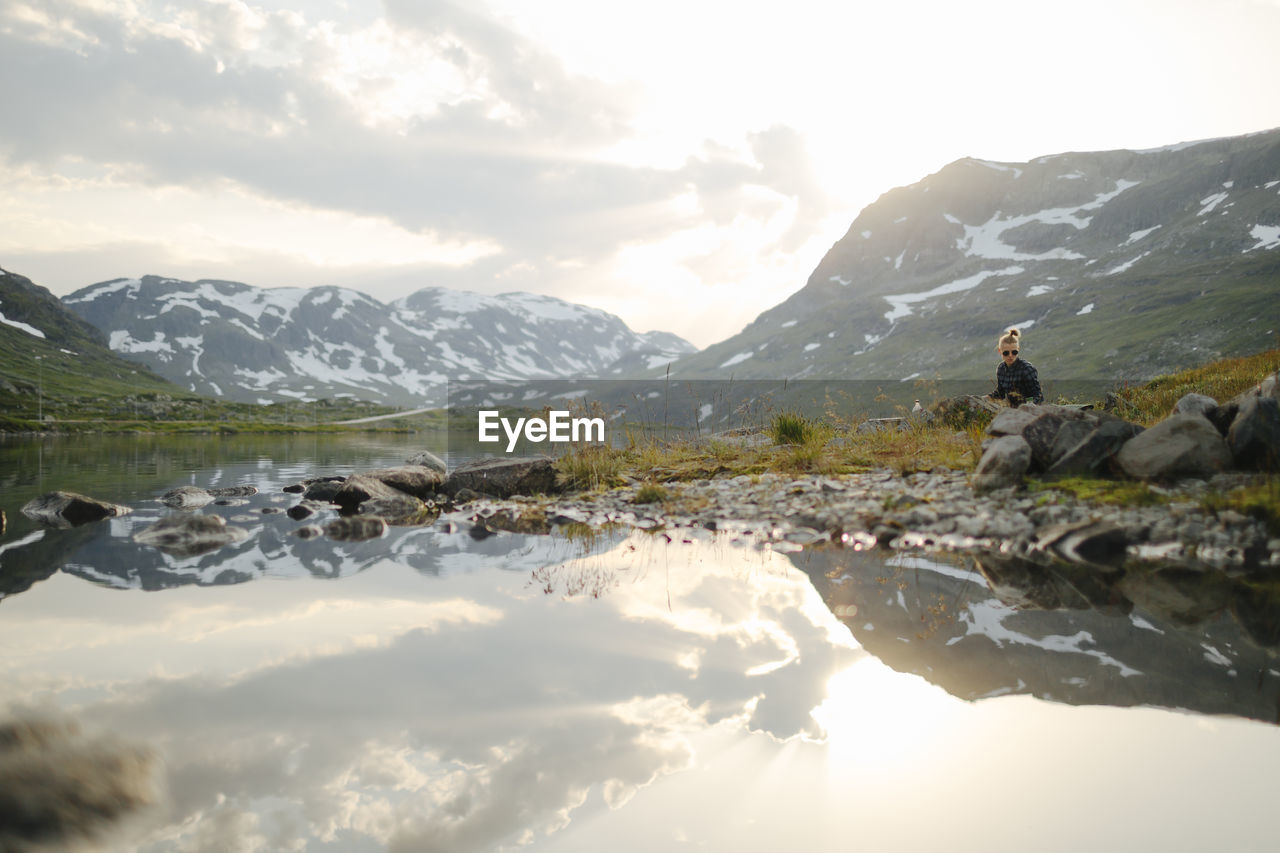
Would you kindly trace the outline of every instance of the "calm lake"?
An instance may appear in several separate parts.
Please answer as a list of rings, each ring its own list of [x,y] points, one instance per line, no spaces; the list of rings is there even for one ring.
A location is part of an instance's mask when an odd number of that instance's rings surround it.
[[[666,851],[883,851],[1276,850],[1274,803],[1280,764],[1280,678],[1273,603],[1244,596],[1198,614],[1193,600],[1152,613],[1120,602],[1047,608],[1041,587],[992,590],[972,556],[789,548],[757,532],[688,530],[541,536],[477,532],[462,514],[360,543],[298,538],[284,486],[306,477],[398,464],[416,450],[444,451],[444,438],[381,435],[332,437],[96,437],[0,441],[0,504],[9,520],[0,545],[0,702],[9,716],[48,715],[155,755],[156,802],[100,834],[87,849],[159,851]],[[172,511],[154,499],[179,485],[258,487],[256,496],[204,508],[251,532],[245,541],[199,556],[179,558],[132,542],[132,535]],[[132,515],[66,530],[41,527],[20,514],[27,499],[59,488],[133,506]],[[0,764],[0,785],[17,779]]]

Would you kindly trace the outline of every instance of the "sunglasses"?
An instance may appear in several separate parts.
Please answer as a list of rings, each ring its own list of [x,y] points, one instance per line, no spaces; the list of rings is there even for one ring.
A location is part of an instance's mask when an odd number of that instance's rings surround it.
[[[1003,350],[1002,353],[1003,356],[1016,356],[1019,354],[1019,350]]]

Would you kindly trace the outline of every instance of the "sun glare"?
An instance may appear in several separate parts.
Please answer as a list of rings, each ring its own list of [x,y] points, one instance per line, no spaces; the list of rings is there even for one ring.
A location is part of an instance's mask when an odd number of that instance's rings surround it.
[[[811,714],[826,729],[829,772],[833,775],[857,775],[908,772],[957,732],[973,707],[915,675],[896,672],[877,659],[868,657],[832,677],[828,683],[828,697]]]

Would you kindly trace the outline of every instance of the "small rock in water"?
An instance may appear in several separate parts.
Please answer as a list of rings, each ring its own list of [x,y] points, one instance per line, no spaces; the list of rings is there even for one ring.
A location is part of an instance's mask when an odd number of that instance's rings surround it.
[[[226,545],[242,541],[248,537],[248,532],[238,527],[229,527],[220,515],[172,515],[161,519],[149,527],[135,534],[132,538],[138,543],[155,547],[174,556],[195,556]]]
[[[314,511],[308,506],[304,504],[298,504],[288,509],[286,513],[292,520],[302,520],[307,518],[314,514]]]
[[[306,525],[296,529],[293,534],[299,538],[306,539],[315,538],[324,534],[324,530],[316,525]]]
[[[57,491],[34,498],[22,507],[23,514],[32,519],[46,525],[58,527],[70,527],[105,518],[128,514],[132,511],[129,507],[101,501],[79,494],[71,492]],[[0,531],[4,525],[0,523]]]
[[[441,488],[445,480],[443,472],[427,467],[414,464],[365,472],[363,476],[374,478],[394,489],[420,499],[426,499],[434,496]]]
[[[202,488],[191,486],[183,486],[169,490],[161,496],[160,501],[167,506],[178,508],[194,508],[207,505],[215,500],[214,495]]]
[[[374,498],[394,498],[405,494],[375,477],[363,474],[353,474],[343,482],[329,500],[349,510]]]
[[[425,467],[438,472],[443,475],[447,473],[447,467],[444,461],[434,454],[428,451],[420,451],[407,459],[405,464],[410,465]]]
[[[259,490],[255,487],[246,485],[247,486],[221,487],[207,489],[208,493],[219,498],[246,497],[250,497],[258,494]]]
[[[362,541],[380,537],[384,534],[387,528],[387,524],[385,520],[379,517],[369,516],[358,516],[337,519],[324,526],[324,532],[329,538],[341,541]]]
[[[335,495],[347,479],[344,477],[322,477],[302,482],[304,498],[308,500],[317,501],[323,503],[332,503]]]

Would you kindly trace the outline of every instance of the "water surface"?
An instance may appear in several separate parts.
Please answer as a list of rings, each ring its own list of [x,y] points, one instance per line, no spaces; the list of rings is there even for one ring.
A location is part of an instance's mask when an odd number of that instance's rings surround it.
[[[1116,604],[1016,608],[995,594],[971,557],[796,548],[754,532],[609,532],[581,537],[481,534],[460,518],[358,544],[298,539],[282,510],[298,500],[278,489],[298,477],[396,463],[424,444],[410,435],[392,440],[106,440],[0,445],[9,528],[1,541],[0,706],[72,716],[85,728],[147,746],[158,756],[159,802],[99,839],[107,850],[208,850],[841,850],[1275,849],[1270,809],[1280,759],[1275,652],[1242,608],[1223,608],[1196,619]],[[245,543],[182,559],[134,544],[130,534],[170,511],[149,499],[185,484],[257,486],[264,491],[243,504],[206,507],[252,532]],[[43,530],[14,515],[24,496],[67,487],[135,506],[131,516],[71,530]]]

